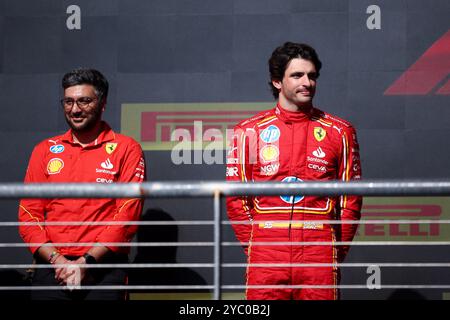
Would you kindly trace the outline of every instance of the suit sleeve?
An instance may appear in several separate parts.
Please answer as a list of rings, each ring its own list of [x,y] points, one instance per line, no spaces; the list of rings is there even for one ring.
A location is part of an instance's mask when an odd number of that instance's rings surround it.
[[[342,157],[339,166],[339,176],[342,181],[361,180],[361,167],[359,151],[359,145],[357,141],[356,132],[352,126],[344,130],[342,138]],[[348,195],[344,195],[340,197],[339,206],[340,210],[339,214],[342,221],[357,221],[361,219],[362,196]],[[340,225],[340,240],[346,242],[352,242],[359,224],[352,224],[344,223]],[[343,261],[349,250],[349,246],[341,246],[339,250],[339,260]]]
[[[254,150],[254,141],[256,140],[251,138],[251,131],[245,131],[239,127],[235,127],[233,135],[227,155],[227,167],[226,178],[227,182],[252,182],[252,170],[253,165],[252,153],[248,150]],[[228,219],[232,222],[251,222],[253,209],[252,198],[248,196],[233,196],[226,199]],[[232,224],[236,237],[242,244],[247,255],[248,240],[250,240],[252,226],[249,223],[245,224]]]
[[[19,225],[19,233],[25,243],[36,243],[37,245],[28,247],[33,254],[42,244],[50,241],[45,228],[43,224],[45,219],[45,213],[47,201],[46,199],[22,199],[19,204],[18,215],[18,219],[20,223],[34,223],[34,225]],[[45,156],[45,149],[39,145],[34,148],[34,149],[30,158],[25,177],[24,183],[43,183],[47,182],[46,169],[43,160]]]
[[[146,181],[146,172],[144,155],[139,144],[133,143],[125,154],[121,169],[120,178],[116,181],[119,183],[141,183]],[[140,219],[144,203],[144,199],[140,198],[121,198],[116,200],[116,212],[113,218],[113,221],[124,221],[128,222],[141,220]],[[137,225],[108,225],[97,237],[97,241],[101,243],[104,242],[112,243],[117,242],[130,242],[134,236],[137,230]],[[129,251],[129,247],[107,245],[107,246],[111,251],[125,253]]]

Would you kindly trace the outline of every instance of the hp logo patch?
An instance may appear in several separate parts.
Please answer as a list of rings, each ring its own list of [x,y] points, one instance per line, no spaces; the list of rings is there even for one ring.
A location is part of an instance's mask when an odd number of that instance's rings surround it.
[[[65,149],[63,145],[55,145],[51,147],[50,148],[50,152],[54,153],[55,154],[62,153]]]
[[[280,137],[280,131],[278,127],[274,125],[270,125],[270,126],[263,130],[260,135],[261,140],[265,142],[266,143],[271,143],[277,141]]]
[[[293,195],[287,195],[279,197],[285,202],[291,204],[300,202],[304,197],[305,196],[299,196],[299,195],[294,197]],[[284,182],[289,183],[294,182],[300,182],[304,181],[294,176],[288,176],[281,181]]]

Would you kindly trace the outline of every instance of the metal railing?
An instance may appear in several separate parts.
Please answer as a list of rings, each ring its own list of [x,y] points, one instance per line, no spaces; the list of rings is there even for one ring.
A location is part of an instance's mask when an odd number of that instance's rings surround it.
[[[261,195],[303,195],[328,196],[351,195],[380,196],[450,196],[450,180],[432,180],[428,181],[418,180],[396,181],[397,180],[373,181],[366,180],[346,182],[336,181],[283,183],[279,182],[248,183],[210,182],[157,182],[137,184],[133,183],[98,184],[94,183],[54,183],[50,184],[38,183],[29,184],[13,183],[6,183],[0,184],[0,199],[25,198],[52,198],[56,197],[69,198],[143,198],[214,197],[217,193],[221,196],[229,196],[246,195],[250,196]]]
[[[221,255],[221,246],[226,245],[241,245],[239,244],[222,242],[221,226],[223,223],[221,209],[221,198],[225,196],[234,196],[245,195],[249,196],[262,195],[272,196],[281,195],[302,195],[329,196],[352,195],[379,196],[450,196],[450,181],[444,180],[371,181],[365,180],[361,181],[343,182],[337,181],[284,183],[276,182],[254,183],[202,182],[157,182],[137,184],[112,184],[106,185],[91,183],[72,183],[32,184],[10,183],[0,184],[0,199],[35,198],[168,198],[195,197],[213,197],[214,220],[204,224],[214,224],[214,241],[208,244],[214,246],[214,277],[214,285],[207,288],[213,288],[213,298],[217,300],[221,299],[221,289],[241,286],[221,286],[221,268],[222,264]],[[450,242],[440,241],[442,242],[431,242],[432,245],[449,245]],[[429,220],[429,223],[450,223],[448,220],[441,221]],[[350,243],[340,242],[335,245],[345,245]],[[398,223],[407,223],[412,221],[403,220]],[[2,225],[13,225],[16,223],[3,223]],[[401,242],[401,245],[407,245],[411,242]],[[94,245],[91,243],[81,244],[76,245]],[[363,221],[351,222],[347,223],[363,223]],[[382,245],[378,240],[374,245]],[[123,246],[130,246],[130,243],[124,243]],[[395,245],[400,242],[388,242]],[[332,223],[343,223],[334,221],[328,221]],[[195,243],[187,243],[187,245],[195,245]],[[325,245],[321,241],[318,245]],[[353,241],[352,245],[359,245]],[[364,245],[370,244],[364,241]],[[385,220],[375,220],[385,222]],[[119,222],[123,225],[127,223]]]

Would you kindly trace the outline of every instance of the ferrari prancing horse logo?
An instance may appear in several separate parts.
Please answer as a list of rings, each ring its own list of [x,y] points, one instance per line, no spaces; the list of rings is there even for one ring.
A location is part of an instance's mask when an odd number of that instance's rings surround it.
[[[108,154],[112,154],[116,148],[117,147],[117,143],[107,143],[105,149]]]
[[[313,132],[314,134],[315,139],[320,142],[321,141],[326,137],[326,130],[325,130],[321,127],[315,127]]]

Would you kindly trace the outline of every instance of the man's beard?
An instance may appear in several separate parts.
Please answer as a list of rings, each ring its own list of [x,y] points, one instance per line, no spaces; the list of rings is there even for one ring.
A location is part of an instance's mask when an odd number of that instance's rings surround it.
[[[91,113],[91,117],[87,119],[86,120],[81,126],[77,126],[71,121],[69,116],[65,114],[65,119],[67,123],[73,131],[81,133],[83,132],[87,132],[94,128],[97,124],[97,123],[101,121],[101,115],[102,113],[101,108],[97,108]]]

